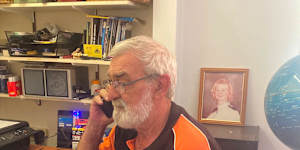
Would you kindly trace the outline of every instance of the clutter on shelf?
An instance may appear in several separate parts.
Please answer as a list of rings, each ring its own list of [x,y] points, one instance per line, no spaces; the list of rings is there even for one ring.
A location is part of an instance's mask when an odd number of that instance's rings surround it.
[[[47,57],[57,57],[66,55],[70,55],[74,50],[82,45],[82,33],[66,32],[62,31],[58,31],[54,32],[55,31],[44,28],[34,33],[30,32],[23,32],[5,31],[8,43],[9,53],[12,56],[35,56],[42,57],[40,56]]]
[[[133,22],[137,19],[130,17],[126,17],[104,16],[100,16],[88,15],[87,17],[91,19],[87,23],[86,28],[83,33],[84,45],[83,44],[84,53],[91,57],[102,58],[108,58],[111,51],[111,49],[116,43],[121,41],[131,36],[131,33],[129,23]]]

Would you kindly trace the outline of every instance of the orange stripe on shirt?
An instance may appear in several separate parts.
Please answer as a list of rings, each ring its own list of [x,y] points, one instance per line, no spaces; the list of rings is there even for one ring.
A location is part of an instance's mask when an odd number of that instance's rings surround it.
[[[183,115],[181,114],[176,123],[174,127],[173,126],[174,138],[175,150],[210,150],[210,146],[208,140],[203,132],[198,128],[190,121]]]
[[[114,142],[115,138],[115,128],[117,127],[113,127],[111,131],[110,132],[110,133],[107,137],[103,138],[103,142],[99,145],[99,150],[115,150],[114,144],[115,140]]]

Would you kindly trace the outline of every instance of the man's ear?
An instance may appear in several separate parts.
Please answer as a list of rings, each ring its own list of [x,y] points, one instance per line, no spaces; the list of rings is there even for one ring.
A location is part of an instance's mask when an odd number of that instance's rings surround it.
[[[160,97],[157,98],[165,97],[163,96],[167,96],[171,83],[170,78],[170,76],[166,74],[162,74],[164,75],[160,75],[157,79],[157,84],[158,84],[156,89],[156,93],[155,95]]]

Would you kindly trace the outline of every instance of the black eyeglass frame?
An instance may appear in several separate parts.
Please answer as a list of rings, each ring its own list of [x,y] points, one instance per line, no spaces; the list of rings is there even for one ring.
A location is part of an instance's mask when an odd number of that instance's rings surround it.
[[[134,84],[139,81],[154,77],[154,76],[158,76],[155,74],[150,74],[132,81],[124,82],[116,81],[108,80],[104,81],[104,82],[106,86],[104,87],[111,86],[116,89],[121,86],[123,89],[125,86],[129,86]]]

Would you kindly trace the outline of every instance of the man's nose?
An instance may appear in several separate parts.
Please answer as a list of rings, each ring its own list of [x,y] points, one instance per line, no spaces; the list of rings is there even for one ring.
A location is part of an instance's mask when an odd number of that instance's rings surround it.
[[[109,86],[106,88],[108,92],[108,100],[111,101],[112,101],[121,97],[120,93],[119,92],[118,93],[116,89],[111,86]]]

